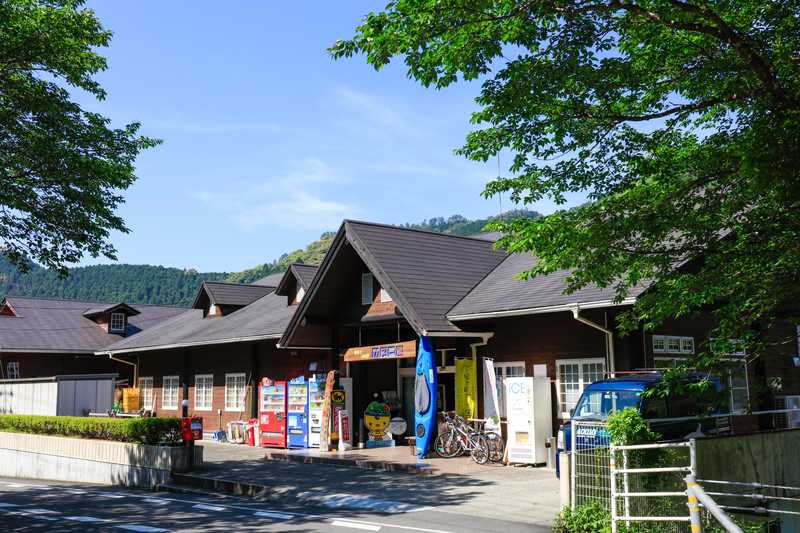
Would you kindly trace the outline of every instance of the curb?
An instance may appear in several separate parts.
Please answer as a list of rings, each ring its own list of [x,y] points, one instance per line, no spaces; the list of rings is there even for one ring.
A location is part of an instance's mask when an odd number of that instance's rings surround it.
[[[161,485],[157,488],[172,492],[176,492],[181,493],[201,491],[251,497],[259,499],[263,499],[278,498],[283,495],[270,491],[269,487],[261,484],[213,478],[199,475],[173,473],[172,478],[172,483]]]
[[[401,472],[420,475],[440,475],[425,466],[420,466],[412,464],[383,461],[369,460],[347,459],[336,457],[312,456],[307,456],[268,451],[265,456],[265,460],[272,461],[278,461],[302,464],[321,464],[390,472]]]

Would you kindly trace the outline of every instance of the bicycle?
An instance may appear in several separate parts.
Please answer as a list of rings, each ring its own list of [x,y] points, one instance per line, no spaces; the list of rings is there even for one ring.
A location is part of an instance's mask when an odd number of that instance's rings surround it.
[[[469,452],[473,460],[478,464],[486,464],[492,456],[489,443],[485,433],[474,429],[461,416],[445,414],[444,418],[445,428],[437,437],[434,446],[436,453],[442,458],[452,458]]]

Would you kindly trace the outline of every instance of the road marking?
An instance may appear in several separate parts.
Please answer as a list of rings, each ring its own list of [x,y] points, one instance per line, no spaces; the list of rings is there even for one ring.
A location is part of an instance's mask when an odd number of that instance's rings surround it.
[[[170,503],[169,501],[161,498],[143,498],[142,501],[153,504],[161,505],[165,505]]]
[[[339,527],[345,527],[355,529],[365,530],[372,531],[381,531],[381,526],[360,523],[358,522],[352,522],[340,520],[332,520],[331,525]]]
[[[268,511],[258,511],[254,515],[261,517],[273,518],[283,520],[290,520],[295,518],[295,515],[291,514],[278,512]]]
[[[17,488],[22,488],[27,487],[30,485],[18,483],[6,483],[7,486]]]
[[[64,492],[74,495],[83,495],[87,493],[87,491],[79,489],[64,489]]]
[[[30,509],[25,509],[25,512],[35,514],[61,514],[56,511],[47,509],[39,508],[34,508]]]
[[[127,494],[123,494],[112,492],[98,492],[95,494],[108,498],[113,498],[115,499],[124,498],[128,496]]]
[[[197,509],[213,511],[225,511],[226,507],[210,505],[202,504],[197,504],[192,507],[196,509]]]
[[[49,521],[55,521],[58,519],[51,517],[33,513],[29,513],[25,511],[8,511],[8,514],[24,516],[30,518]]]
[[[144,533],[156,533],[167,532],[168,530],[161,528],[144,525],[132,524],[124,524],[122,525],[112,526],[116,528],[122,529]]]
[[[320,503],[328,507],[335,508],[346,508],[363,509],[387,513],[417,512],[427,508],[407,503],[378,499],[367,496],[347,494],[331,494],[319,498]]]
[[[73,521],[91,523],[101,523],[106,522],[109,520],[88,516],[66,516],[65,519]]]
[[[16,507],[20,506],[17,504],[0,502],[0,508],[5,508]]]

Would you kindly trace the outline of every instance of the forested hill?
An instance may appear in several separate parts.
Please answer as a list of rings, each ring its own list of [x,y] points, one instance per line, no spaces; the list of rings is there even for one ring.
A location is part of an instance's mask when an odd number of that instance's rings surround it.
[[[113,264],[73,268],[66,279],[59,279],[55,272],[34,265],[23,275],[0,254],[0,298],[6,295],[16,295],[109,301],[124,301],[128,303],[149,303],[187,306],[191,304],[201,282],[209,280],[223,280],[242,283],[248,283],[273,273],[284,271],[291,262],[300,262],[311,264],[319,264],[327,251],[335,234],[328,231],[306,247],[283,255],[278,259],[241,272],[231,273],[214,272],[210,273],[200,273],[195,270],[146,265]],[[455,215],[448,218],[439,217],[414,224],[405,224],[404,227],[461,235],[479,234],[491,218],[471,220],[459,215]],[[504,213],[502,218],[533,217],[540,216],[537,212],[517,210]]]

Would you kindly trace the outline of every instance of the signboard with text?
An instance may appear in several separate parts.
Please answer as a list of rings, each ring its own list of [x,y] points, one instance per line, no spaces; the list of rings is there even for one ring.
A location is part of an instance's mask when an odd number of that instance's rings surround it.
[[[344,358],[345,362],[354,362],[387,359],[395,359],[412,358],[416,357],[416,340],[388,344],[358,347],[349,348],[345,353]]]

